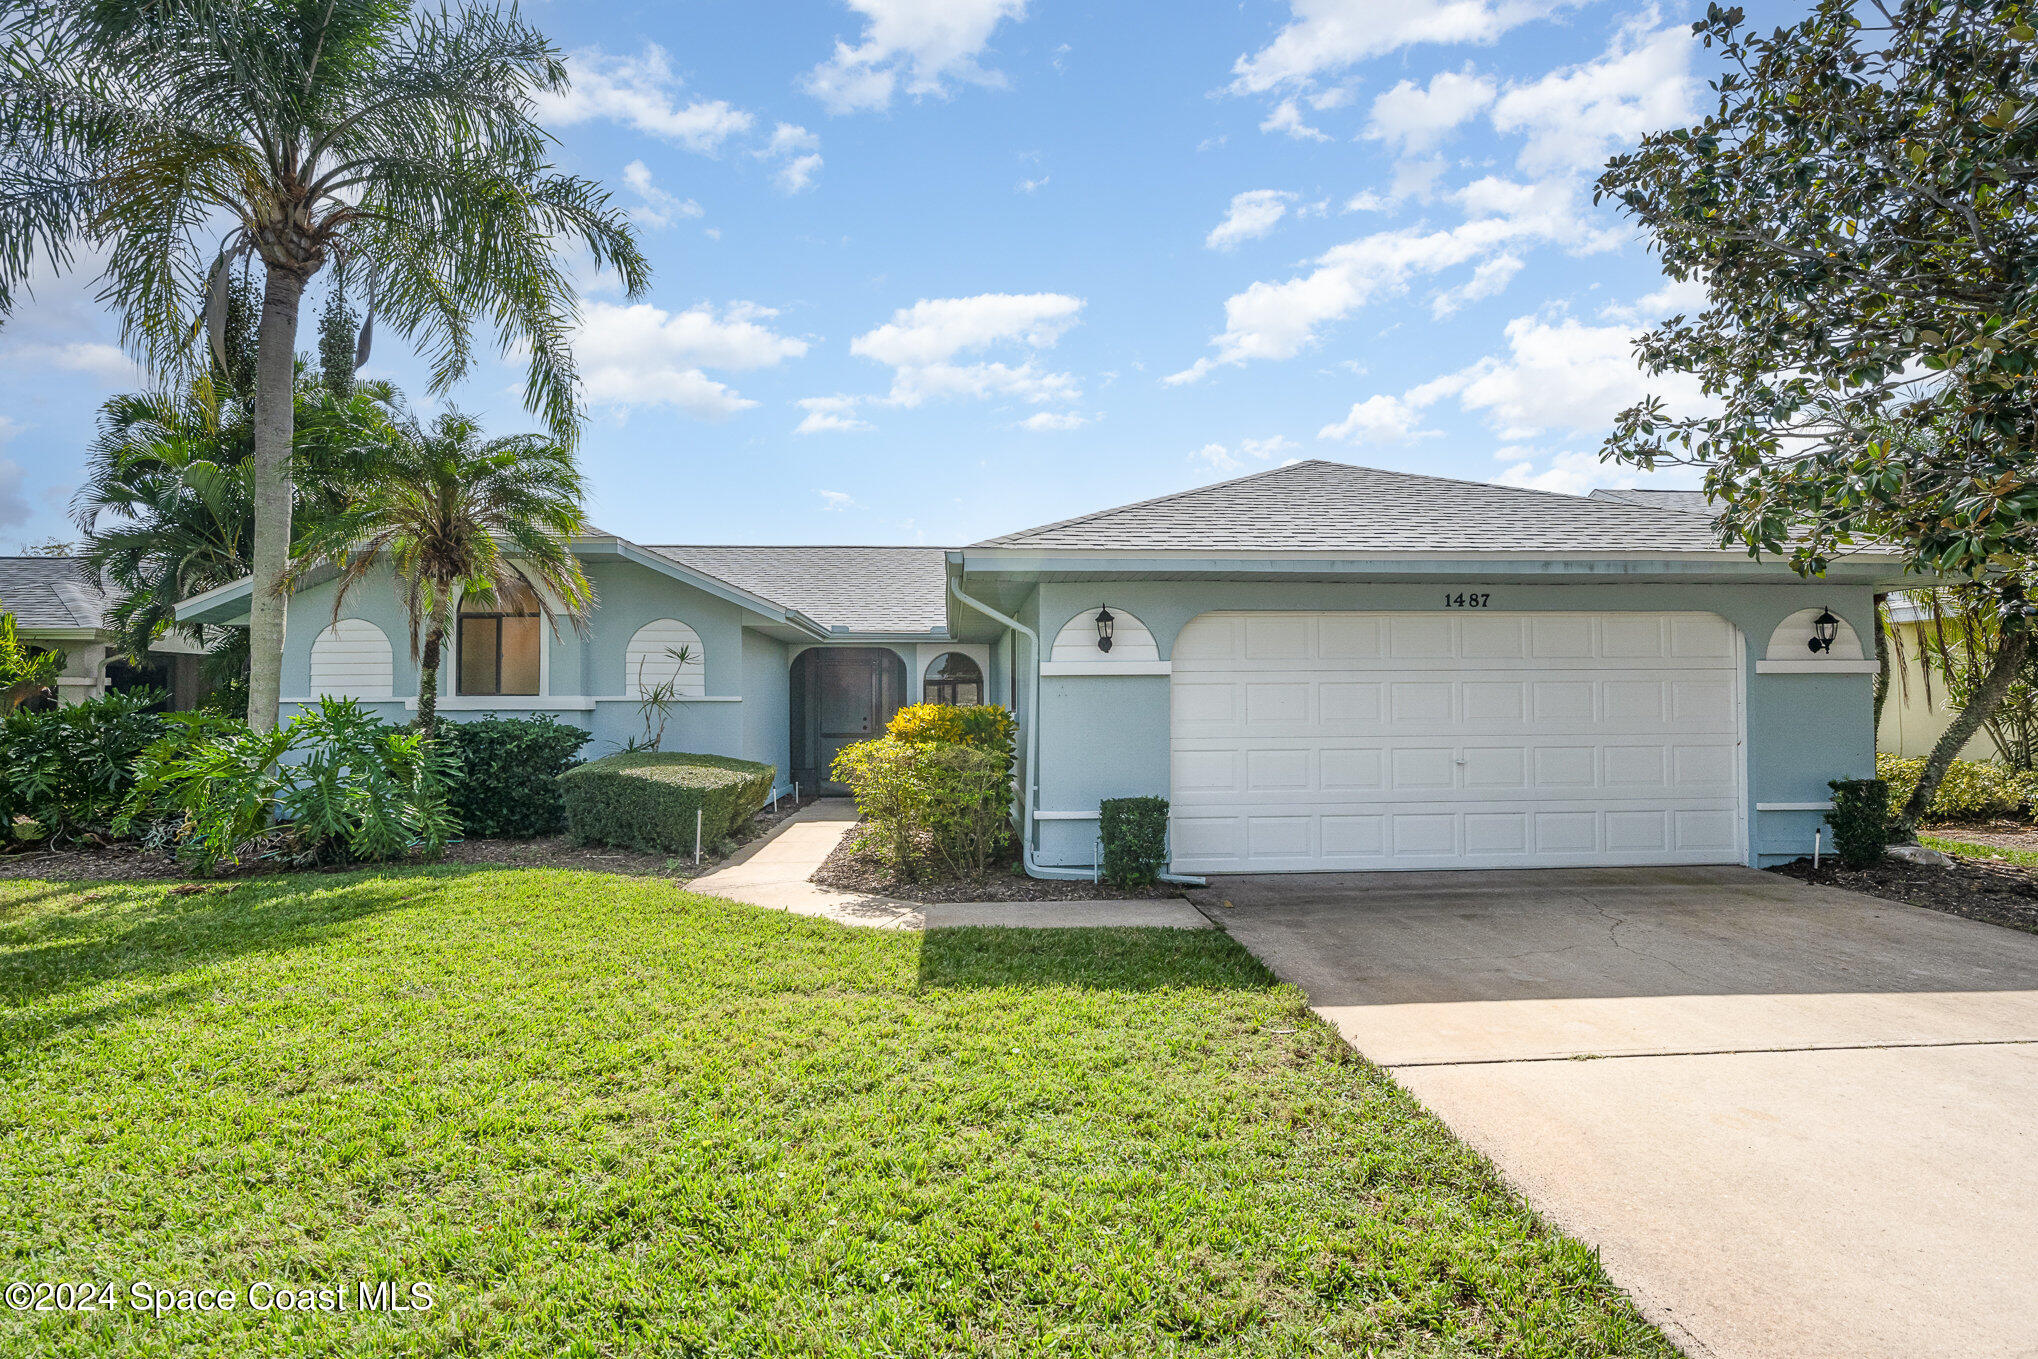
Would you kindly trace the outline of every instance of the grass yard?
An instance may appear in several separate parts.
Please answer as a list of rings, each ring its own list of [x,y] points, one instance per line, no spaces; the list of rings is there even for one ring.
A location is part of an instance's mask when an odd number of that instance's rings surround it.
[[[146,1313],[0,1314],[0,1353],[54,1355],[820,1354],[1674,1355],[1606,1280],[1587,1249],[1540,1226],[1479,1162],[1223,934],[1161,931],[862,931],[704,898],[651,879],[558,871],[435,871],[262,879],[180,895],[166,884],[0,884],[0,1279],[247,1288],[430,1282],[437,1302],[425,1313]]]

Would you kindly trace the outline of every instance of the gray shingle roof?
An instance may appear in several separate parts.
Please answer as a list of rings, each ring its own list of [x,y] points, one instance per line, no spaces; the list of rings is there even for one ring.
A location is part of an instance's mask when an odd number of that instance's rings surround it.
[[[1636,488],[1596,488],[1589,493],[1589,499],[1610,501],[1648,508],[1693,513],[1714,514],[1715,509],[1702,490]]]
[[[17,556],[0,558],[0,612],[13,613],[20,628],[99,629],[112,600],[88,578],[77,557]]]
[[[1720,550],[1706,519],[1601,500],[1312,460],[1217,484],[986,540],[974,546],[1066,549],[1141,550],[1423,552],[1537,552],[1568,553]]]
[[[645,545],[648,550],[806,615],[822,625],[862,632],[923,632],[945,628],[947,622],[945,548],[935,547]]]

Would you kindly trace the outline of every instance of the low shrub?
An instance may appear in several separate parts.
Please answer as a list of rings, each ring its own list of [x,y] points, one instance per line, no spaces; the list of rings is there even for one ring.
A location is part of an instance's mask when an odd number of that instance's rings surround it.
[[[1830,781],[1833,806],[1824,819],[1832,829],[1835,852],[1845,866],[1856,869],[1871,867],[1882,859],[1894,836],[1889,785],[1880,778]]]
[[[1107,882],[1124,887],[1151,886],[1166,867],[1169,802],[1163,797],[1149,796],[1106,799],[1100,802],[1100,832],[1103,848],[1102,874]]]
[[[766,803],[777,774],[772,765],[713,755],[642,751],[620,753],[577,766],[558,777],[569,832],[581,843],[601,843],[689,856],[695,848],[696,812],[700,813],[700,843],[707,848],[727,839]]]
[[[921,703],[900,708],[887,726],[887,735],[904,742],[969,745],[1002,753],[1009,758],[1014,748],[1017,721],[1009,709],[996,705],[959,706],[933,703]]]
[[[2018,815],[2038,800],[2038,776],[1994,761],[1955,761],[1951,764],[1925,817],[1930,822]],[[1905,759],[1886,753],[1877,756],[1877,776],[1889,785],[1890,806],[1900,809],[1906,805],[1926,763],[1923,758]]]
[[[121,833],[144,832],[204,875],[253,857],[274,857],[294,866],[436,855],[457,827],[446,798],[453,766],[443,751],[420,733],[382,722],[353,700],[327,699],[284,726],[259,734],[234,719],[203,713],[169,715],[170,732],[150,746],[137,762],[135,781],[114,828]]]
[[[1011,847],[1011,761],[1009,747],[886,737],[845,747],[834,762],[832,777],[851,786],[861,815],[872,824],[866,842],[894,872],[909,879],[929,870],[940,877],[982,882]]]
[[[13,835],[21,840],[63,839],[110,828],[132,786],[136,760],[169,729],[167,719],[151,710],[163,697],[158,691],[136,690],[42,711],[14,710],[0,722],[0,822],[17,828]]]
[[[467,721],[442,720],[435,737],[460,766],[450,791],[450,805],[465,834],[471,837],[529,838],[558,832],[566,827],[565,806],[557,778],[574,764],[578,751],[592,737],[588,731],[546,718],[489,718]]]

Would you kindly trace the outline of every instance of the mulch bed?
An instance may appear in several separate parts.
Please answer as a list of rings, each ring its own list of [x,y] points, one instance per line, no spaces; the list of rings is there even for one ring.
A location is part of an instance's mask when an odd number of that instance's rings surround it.
[[[437,862],[461,866],[557,868],[663,877],[683,881],[712,870],[723,861],[706,855],[698,868],[687,855],[678,857],[603,845],[580,845],[564,834],[527,839],[477,839],[456,841]],[[187,867],[130,841],[107,844],[83,844],[0,855],[0,879],[29,878],[61,880],[175,880],[195,877]],[[755,839],[818,798],[807,795],[798,801],[782,797],[776,811],[767,805],[736,838],[739,844]],[[295,870],[257,860],[216,875],[221,879],[258,876],[285,871],[350,871],[363,865],[342,865],[327,869]]]
[[[1828,858],[1815,871],[1807,858],[1768,871],[1821,885],[1832,886],[2010,928],[2038,933],[2038,869],[1956,855],[1951,866],[1939,867],[1889,858],[1866,870],[1847,869]],[[1950,828],[1934,828],[1933,834],[1954,835]]]
[[[1102,883],[1033,879],[1024,875],[1016,855],[979,884],[965,881],[901,882],[872,854],[854,852],[855,830],[845,837],[809,880],[820,886],[931,904],[978,902],[1157,899],[1180,897],[1183,890],[1163,883],[1141,890]]]

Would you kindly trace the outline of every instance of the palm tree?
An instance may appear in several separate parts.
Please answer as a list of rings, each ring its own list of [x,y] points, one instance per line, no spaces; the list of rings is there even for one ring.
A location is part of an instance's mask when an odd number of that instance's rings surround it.
[[[546,136],[533,120],[533,97],[567,88],[560,54],[511,9],[420,10],[393,0],[14,0],[0,16],[0,316],[5,315],[39,261],[67,269],[82,248],[103,260],[101,298],[121,313],[124,343],[167,373],[191,366],[197,314],[217,336],[232,262],[251,252],[263,265],[254,422],[250,722],[264,731],[276,723],[291,536],[294,349],[306,283],[332,260],[370,277],[370,316],[420,344],[443,391],[470,367],[473,317],[485,314],[506,350],[527,351],[526,403],[546,419],[556,442],[571,446],[581,414],[569,336],[577,314],[577,294],[560,252],[576,243],[638,295],[648,272],[628,221],[595,184],[551,170]]]
[[[122,651],[137,657],[175,624],[174,611],[179,600],[249,575],[254,524],[252,403],[215,375],[199,377],[181,392],[123,394],[106,401],[88,455],[86,480],[71,502],[74,521],[83,534],[84,567],[119,597],[108,616]],[[301,534],[348,504],[348,485],[370,474],[373,462],[392,441],[397,419],[394,390],[386,384],[361,384],[346,398],[335,397],[317,380],[301,372],[294,392],[293,523]],[[246,651],[238,637],[223,650],[236,680]]]
[[[483,441],[477,420],[454,411],[441,416],[427,429],[412,422],[371,477],[354,487],[354,507],[327,520],[308,538],[293,575],[325,563],[339,568],[334,620],[352,588],[372,575],[394,574],[409,616],[411,653],[421,666],[417,721],[427,736],[435,732],[438,671],[458,594],[499,600],[528,592],[556,633],[561,615],[581,625],[594,594],[565,540],[585,528],[580,506],[585,487],[568,448],[560,442],[529,433]]]

